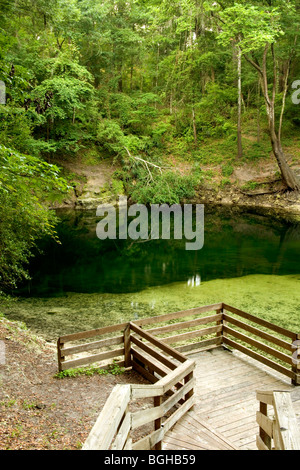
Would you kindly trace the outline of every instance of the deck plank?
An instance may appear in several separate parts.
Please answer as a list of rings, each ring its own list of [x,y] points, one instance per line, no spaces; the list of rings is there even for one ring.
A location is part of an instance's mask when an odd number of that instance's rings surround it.
[[[163,449],[168,450],[174,449],[215,450],[233,449],[244,450],[256,450],[256,435],[258,431],[258,426],[256,422],[256,412],[259,406],[256,397],[256,390],[293,390],[292,398],[296,415],[300,426],[300,389],[290,384],[288,378],[277,372],[238,352],[232,352],[221,347],[188,356],[196,362],[194,374],[196,379],[195,396],[195,404],[192,410],[177,423],[167,435],[163,444]]]
[[[201,422],[194,412],[190,412],[181,419],[172,430],[172,431],[168,433],[163,442],[163,450],[170,449],[170,445],[174,446],[178,445],[177,449],[209,450],[236,450],[235,446],[202,420]]]

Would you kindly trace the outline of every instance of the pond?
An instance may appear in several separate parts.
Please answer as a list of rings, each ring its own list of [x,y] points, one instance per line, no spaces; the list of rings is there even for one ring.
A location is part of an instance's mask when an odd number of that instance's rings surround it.
[[[54,340],[60,335],[139,318],[223,301],[300,332],[299,310],[300,304],[300,269],[299,265],[300,239],[300,224],[285,221],[235,210],[205,206],[204,245],[200,251],[186,251],[185,240],[99,240],[96,235],[97,218],[94,211],[71,211],[61,210],[57,212],[60,221],[57,230],[61,245],[50,239],[41,240],[40,247],[41,252],[37,253],[30,266],[31,280],[20,287],[17,293],[18,299],[5,312],[8,318],[22,320],[32,329],[50,340]]]

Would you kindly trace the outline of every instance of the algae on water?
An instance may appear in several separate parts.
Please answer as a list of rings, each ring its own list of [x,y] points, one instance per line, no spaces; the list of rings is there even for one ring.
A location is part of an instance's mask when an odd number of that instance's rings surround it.
[[[31,329],[48,340],[54,341],[61,335],[92,329],[145,317],[155,316],[175,311],[187,309],[219,302],[224,302],[279,325],[300,333],[300,275],[293,275],[281,276],[260,274],[228,279],[219,279],[201,282],[200,278],[192,278],[187,282],[179,282],[161,286],[150,287],[139,292],[119,294],[96,294],[66,293],[65,297],[41,298],[21,298],[1,310],[10,320],[22,320]]]

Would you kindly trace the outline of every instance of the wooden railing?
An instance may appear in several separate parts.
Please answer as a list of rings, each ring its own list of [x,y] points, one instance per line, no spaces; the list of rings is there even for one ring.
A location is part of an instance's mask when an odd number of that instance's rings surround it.
[[[174,348],[180,353],[219,346],[222,344],[222,327],[221,322],[222,318],[221,311],[223,304],[220,303],[183,311],[147,318],[137,320],[133,322],[114,325],[88,331],[62,336],[57,340],[58,360],[58,367],[60,371],[110,359],[118,360],[117,364],[121,366],[130,367],[133,358],[134,364],[138,364],[135,350],[131,343],[130,330],[133,326],[141,328],[151,336],[146,338],[155,341],[155,336],[164,336],[158,341],[166,344],[179,343],[184,343],[184,345]],[[211,311],[215,311],[217,314],[195,319],[192,318]],[[102,339],[95,341],[76,344],[80,341],[101,336]],[[160,324],[159,327],[144,330],[145,325],[149,326],[154,324]],[[186,318],[187,317],[191,320],[168,324],[172,321]],[[206,325],[208,324],[215,324],[207,328],[198,329],[198,325]],[[184,333],[176,334],[177,331],[189,330]],[[121,331],[122,334],[115,336],[110,336]],[[100,351],[96,354],[91,354],[91,351]],[[165,337],[166,333],[172,333],[172,335]],[[205,339],[200,341],[195,340],[205,337]],[[139,335],[142,336],[141,330]],[[141,342],[137,345],[141,346]]]
[[[58,370],[61,371],[97,362],[102,362],[108,359],[114,359],[118,357],[125,357],[125,349],[124,345],[126,342],[126,327],[128,327],[128,323],[124,323],[88,331],[63,336],[58,339],[57,344]],[[106,338],[92,342],[72,345],[74,342],[96,337],[99,336]],[[114,337],[106,337],[108,334],[122,331],[122,334]],[[124,359],[118,362],[118,366],[123,366],[126,364]],[[85,354],[97,350],[103,351],[96,354]],[[67,347],[68,342],[71,346]],[[112,348],[113,346],[117,346],[117,348]]]
[[[119,385],[115,386],[86,441],[83,446],[82,450],[148,450],[153,449],[160,450],[162,441],[165,435],[176,423],[193,405],[193,389],[194,385],[193,372],[195,364],[192,360],[186,360],[154,385]],[[154,430],[135,442],[132,442],[131,431],[150,423],[154,426]],[[133,412],[129,409],[133,401],[141,398],[146,399],[153,398],[153,406]]]
[[[194,363],[185,355],[221,346],[238,350],[290,378],[295,386],[300,384],[299,360],[295,360],[295,344],[299,344],[300,335],[223,303],[211,305],[157,316],[74,334],[62,336],[58,340],[58,366],[60,371],[97,362],[102,368],[109,367],[113,358],[117,365],[134,369],[148,380],[151,385],[132,385],[116,386],[101,413],[90,435],[84,445],[84,449],[109,449],[160,449],[163,436],[193,405],[193,372]],[[134,411],[130,410],[136,398],[153,399],[153,405],[145,410]],[[137,427],[148,425],[154,426],[154,431],[147,432],[143,438],[132,442],[132,436]],[[81,342],[101,336],[95,341]],[[204,316],[208,311],[214,314]]]
[[[259,433],[256,440],[258,449],[261,450],[300,450],[300,434],[298,425],[291,398],[291,392],[283,391],[258,391],[257,398],[260,403],[260,408],[257,414],[257,422],[259,426]],[[271,406],[271,414],[269,408]]]
[[[300,385],[300,373],[299,360],[295,360],[293,353],[295,349],[295,343],[300,339],[300,335],[280,326],[276,325],[265,320],[225,304],[223,304],[223,315],[222,344],[238,350],[273,369],[290,378],[294,385]],[[250,335],[245,335],[241,330],[247,331]],[[240,320],[239,317],[249,322],[250,324]],[[264,355],[257,351],[263,351]],[[264,342],[258,341],[263,338]],[[229,337],[234,337],[234,340]],[[226,313],[229,312],[234,315]]]

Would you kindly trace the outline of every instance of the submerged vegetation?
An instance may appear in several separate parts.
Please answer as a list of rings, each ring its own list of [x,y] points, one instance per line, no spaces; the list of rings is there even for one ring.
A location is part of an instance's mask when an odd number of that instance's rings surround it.
[[[266,275],[260,274],[227,279],[215,279],[205,282],[197,282],[196,278],[189,281],[151,287],[138,292],[121,294],[117,293],[67,293],[64,297],[38,298],[25,298],[19,299],[5,309],[5,315],[12,320],[22,319],[30,329],[49,341],[54,341],[63,334],[70,334],[142,318],[223,302],[262,318],[268,321],[294,331],[299,331],[299,298],[298,294],[300,285],[299,275]]]

